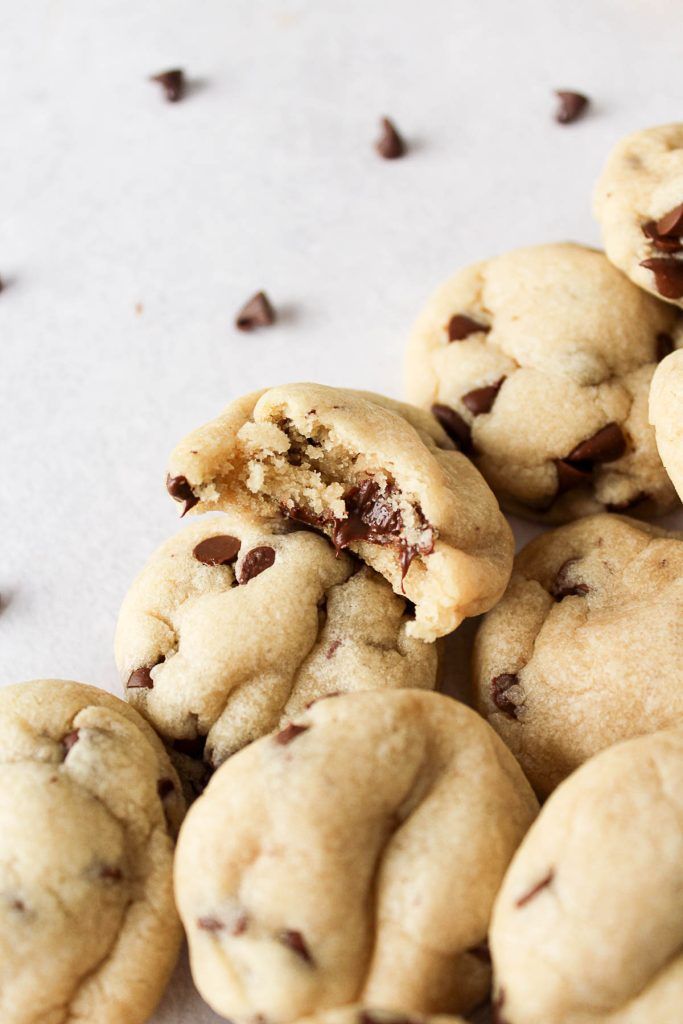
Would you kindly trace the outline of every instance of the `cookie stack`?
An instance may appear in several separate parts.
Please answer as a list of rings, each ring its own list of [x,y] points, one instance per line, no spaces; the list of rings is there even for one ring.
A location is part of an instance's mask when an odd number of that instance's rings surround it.
[[[141,1024],[152,1012],[174,965],[184,924],[196,986],[216,1012],[238,1024],[424,1024],[491,1004],[499,1024],[674,1024],[681,1019],[683,969],[683,538],[647,521],[678,506],[683,479],[683,125],[641,132],[617,145],[596,190],[596,212],[604,230],[606,254],[570,243],[519,250],[460,271],[436,293],[416,323],[406,360],[409,406],[378,395],[309,384],[276,387],[242,397],[175,447],[166,488],[185,513],[202,515],[154,554],[124,599],[115,650],[127,702],[80,684],[46,680],[0,690],[4,777],[0,814],[5,837],[0,866],[0,1021],[4,1024]],[[453,669],[444,639],[467,618],[482,615],[470,666],[473,708],[433,690]],[[513,535],[501,509],[551,526],[513,559]]]

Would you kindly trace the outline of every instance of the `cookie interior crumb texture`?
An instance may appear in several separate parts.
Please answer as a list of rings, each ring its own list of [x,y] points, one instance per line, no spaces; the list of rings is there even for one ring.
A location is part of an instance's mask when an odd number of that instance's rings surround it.
[[[649,418],[654,427],[658,449],[665,467],[679,495],[683,501],[683,350],[679,350],[667,356],[658,367],[653,378],[649,401]]]
[[[490,969],[483,951],[492,904],[509,860],[536,813],[537,803],[515,760],[488,725],[473,711],[443,695],[413,690],[345,694],[316,703],[281,732],[256,741],[219,767],[204,795],[193,806],[181,831],[175,870],[176,897],[189,940],[193,977],[202,995],[217,1012],[241,1024],[258,1017],[284,1024],[326,1009],[360,1001],[369,1006],[399,1007],[403,1013],[463,1012],[481,1003],[490,988]]]
[[[380,396],[310,384],[294,384],[253,394],[231,403],[222,416],[191,434],[171,455],[168,489],[188,507],[199,511],[241,507],[263,519],[281,517],[325,533],[338,551],[351,550],[388,580],[397,594],[405,595],[416,606],[415,620],[408,625],[409,634],[429,641],[454,629],[464,617],[481,613],[497,600],[509,576],[513,537],[490,490],[471,462],[455,450],[452,443],[430,414]]]
[[[173,838],[185,810],[178,779],[156,734],[132,708],[114,696],[90,686],[58,680],[45,680],[4,687],[0,692],[0,728],[3,784],[0,801],[0,1015],[3,1024],[66,1023],[77,1020],[95,1024],[143,1024],[154,1010],[175,964],[182,936],[172,893]]]

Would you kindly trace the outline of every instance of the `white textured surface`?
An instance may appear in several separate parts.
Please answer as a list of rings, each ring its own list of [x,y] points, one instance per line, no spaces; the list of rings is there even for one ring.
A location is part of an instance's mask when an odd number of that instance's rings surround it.
[[[400,363],[408,325],[432,287],[459,265],[517,245],[568,238],[596,244],[599,236],[590,216],[590,190],[607,150],[619,136],[640,127],[682,118],[679,91],[672,85],[680,58],[677,0],[476,0],[376,0],[270,0],[76,0],[12,4],[4,0],[0,18],[0,271],[10,286],[0,296],[0,591],[7,599],[0,620],[0,683],[48,675],[70,677],[119,690],[110,648],[119,599],[145,558],[176,527],[176,509],[163,488],[166,457],[176,440],[238,394],[265,384],[304,378],[400,393]],[[277,328],[241,336],[231,327],[234,310],[258,287],[266,288],[283,316]],[[155,1021],[162,1024],[214,1022],[181,971]],[[592,115],[570,127],[552,122],[553,87],[578,88],[595,98]],[[372,151],[378,115],[391,114],[413,147],[408,158],[388,164]],[[197,83],[185,102],[167,106],[147,75],[180,63]]]

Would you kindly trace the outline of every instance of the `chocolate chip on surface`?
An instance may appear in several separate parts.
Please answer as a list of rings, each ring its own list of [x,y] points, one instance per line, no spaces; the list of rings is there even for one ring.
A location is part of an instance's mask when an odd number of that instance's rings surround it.
[[[281,745],[287,745],[310,728],[310,726],[304,725],[298,725],[294,723],[290,723],[277,733],[275,734],[274,738],[275,742]]]
[[[217,535],[206,539],[197,544],[193,551],[194,558],[203,564],[211,566],[230,564],[236,560],[242,544],[239,539],[230,535]]]
[[[165,71],[151,76],[150,80],[160,84],[164,91],[167,101],[173,103],[181,100],[185,91],[185,77],[182,69],[177,68]]]
[[[492,407],[505,378],[503,377],[493,384],[474,389],[462,396],[462,402],[471,413],[475,416],[488,413]]]
[[[656,230],[659,236],[667,236],[680,237],[683,233],[683,202],[659,219],[656,223]]]
[[[163,656],[151,665],[140,667],[131,673],[126,684],[127,688],[153,689],[154,683],[151,674],[151,670],[165,660]]]
[[[493,678],[491,682],[491,698],[496,707],[502,712],[510,717],[519,718],[519,707],[505,694],[514,686],[519,684],[519,679],[516,674],[508,673],[503,673]]]
[[[431,406],[431,412],[449,437],[464,454],[472,450],[471,429],[462,416],[448,405],[436,403]]]
[[[376,150],[381,157],[385,159],[396,159],[401,157],[405,154],[406,148],[403,140],[391,120],[385,117],[381,119],[381,133],[375,145]]]
[[[588,106],[589,102],[588,97],[575,91],[563,90],[554,90],[559,102],[555,115],[555,118],[558,123],[565,124],[571,123],[575,121],[584,113]]]
[[[194,493],[186,477],[182,476],[171,477],[169,474],[166,479],[166,487],[168,492],[173,499],[178,502],[184,502],[185,506],[181,514],[183,516],[200,501]]]
[[[275,321],[276,317],[274,309],[265,292],[261,290],[252,296],[239,311],[235,319],[235,326],[240,330],[246,332],[252,331],[258,328],[272,325]]]
[[[556,601],[560,601],[564,598],[570,596],[583,596],[589,592],[590,588],[586,583],[578,581],[572,581],[572,566],[576,565],[580,560],[579,558],[570,558],[561,565],[549,591]]]
[[[592,474],[591,470],[572,465],[565,460],[555,459],[555,464],[557,472],[557,496],[576,487],[584,486],[590,483],[592,478]]]
[[[626,449],[626,440],[620,427],[615,423],[609,423],[594,435],[577,445],[565,459],[571,463],[587,463],[591,464],[612,462],[621,457]]]
[[[683,243],[678,236],[661,234],[658,229],[658,222],[652,221],[644,223],[641,227],[642,231],[646,238],[648,238],[654,248],[662,252],[673,253],[683,250]]]
[[[653,257],[640,262],[640,266],[653,271],[655,279],[655,285],[659,294],[666,298],[679,299],[683,297],[683,260],[679,260],[673,257]]]
[[[544,878],[531,888],[528,892],[524,894],[515,901],[515,906],[521,908],[531,901],[538,893],[551,884],[555,876],[555,872],[551,869]]]
[[[274,564],[276,557],[276,552],[271,546],[260,546],[253,549],[246,554],[241,564],[238,575],[238,584],[244,585],[270,567]]]
[[[471,335],[477,333],[487,333],[491,330],[490,326],[482,324],[463,314],[457,314],[452,316],[448,324],[448,336],[450,342],[465,340]]]
[[[279,936],[280,941],[294,952],[304,961],[309,964],[313,965],[313,960],[303,936],[300,931],[287,929],[281,932]]]

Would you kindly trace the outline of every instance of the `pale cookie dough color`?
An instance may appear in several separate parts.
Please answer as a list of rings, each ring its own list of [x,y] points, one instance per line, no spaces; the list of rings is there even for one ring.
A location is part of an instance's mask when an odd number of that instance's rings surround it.
[[[262,1017],[273,1024],[285,1024],[326,1009],[361,1002],[367,1006],[398,1008],[404,1013],[456,1013],[475,1007],[487,994],[491,976],[484,948],[491,908],[509,860],[537,811],[536,800],[515,761],[488,725],[470,709],[442,695],[411,690],[349,694],[321,700],[282,731],[256,741],[224,764],[191,810],[180,834],[176,866],[176,896],[189,941],[193,976],[202,995],[217,1012],[240,1024]]]
[[[134,710],[114,696],[82,684],[48,679],[0,689],[0,722],[2,777],[0,792],[0,1020],[5,1024],[140,1024],[148,1020],[163,991],[177,957],[181,935],[172,892],[173,839],[184,810],[179,783],[159,739]]]
[[[408,636],[407,602],[379,575],[342,552],[338,558],[326,538],[305,530],[292,531],[287,523],[257,524],[238,513],[204,517],[167,542],[154,554],[127,594],[120,613],[116,638],[116,655],[126,696],[166,740],[183,750],[206,739],[204,757],[215,766],[246,744],[283,724],[317,698],[340,691],[398,687],[435,687],[437,669],[437,647]]]
[[[677,535],[621,516],[603,514],[578,521],[535,538],[518,556],[508,590],[499,605],[484,618],[475,642],[473,672],[478,708],[514,753],[538,794],[546,794],[584,761],[610,744],[683,721],[683,539]]]
[[[420,410],[376,395],[311,384],[293,384],[255,393],[233,402],[217,419],[195,431],[178,446],[171,457],[167,487],[185,511],[242,508],[264,519],[281,516],[326,533],[338,552],[348,548],[389,581],[395,593],[406,596],[415,606],[415,618],[408,626],[408,635],[430,641],[455,629],[464,618],[484,612],[500,597],[511,570],[512,534],[491,491],[470,461],[458,452],[434,418]]]
[[[527,518],[558,523],[601,511],[632,510],[637,516],[663,513],[677,505],[676,494],[662,466],[648,419],[648,392],[657,361],[672,348],[678,311],[638,290],[597,251],[569,243],[520,249],[459,271],[435,293],[415,325],[406,360],[406,384],[409,400],[432,411],[462,450],[470,455],[506,509]]]
[[[352,1005],[324,1011],[301,1020],[298,1024],[466,1024],[463,1018],[444,1015],[427,1016],[416,1013],[406,1013],[376,1009],[360,1005]]]
[[[636,132],[621,140],[612,151],[595,189],[594,212],[600,225],[608,258],[637,285],[668,302],[683,306],[683,124],[670,124]]]
[[[681,1020],[683,970],[683,732],[671,730],[617,744],[586,764],[553,794],[513,859],[495,906],[490,937],[497,991],[498,1019],[506,1024],[674,1024]]]
[[[683,349],[670,354],[659,366],[653,378],[650,394],[649,409],[650,421],[654,427],[659,452],[664,465],[679,495],[683,501]]]

